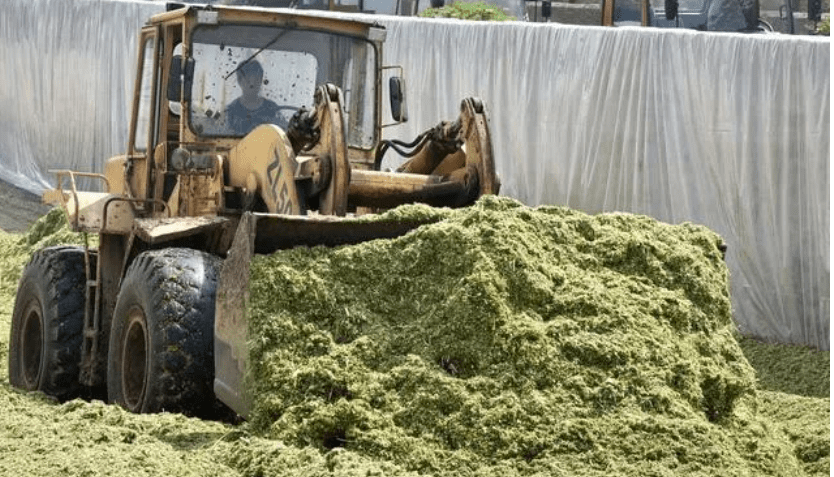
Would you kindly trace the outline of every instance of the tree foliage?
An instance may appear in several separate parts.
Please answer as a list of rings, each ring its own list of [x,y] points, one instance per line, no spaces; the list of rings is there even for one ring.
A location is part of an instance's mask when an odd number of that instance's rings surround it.
[[[825,18],[822,22],[821,21],[817,27],[816,32],[817,33],[821,35],[829,36],[830,34],[830,18]]]
[[[488,4],[482,1],[472,2],[461,2],[452,3],[438,8],[429,8],[420,13],[419,16],[424,17],[432,17],[453,18],[466,20],[489,21],[502,21],[515,20],[515,18],[506,14],[500,7]]]

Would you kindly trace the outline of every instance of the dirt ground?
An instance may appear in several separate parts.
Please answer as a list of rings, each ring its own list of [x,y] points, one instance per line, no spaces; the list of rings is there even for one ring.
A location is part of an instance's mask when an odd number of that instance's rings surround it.
[[[36,219],[49,211],[51,207],[42,203],[40,197],[33,193],[15,186],[7,182],[0,180],[0,224],[0,230],[7,232],[21,232],[26,230]]]

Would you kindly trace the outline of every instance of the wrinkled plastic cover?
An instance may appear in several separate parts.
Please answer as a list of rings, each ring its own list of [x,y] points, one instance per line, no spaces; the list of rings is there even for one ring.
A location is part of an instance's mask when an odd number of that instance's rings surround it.
[[[125,152],[136,68],[136,55],[139,30],[150,16],[164,10],[164,4],[152,2],[118,1],[4,0],[0,9],[0,179],[35,192],[53,185],[55,178],[48,170],[61,169],[102,172],[104,159]]]
[[[729,248],[727,255],[735,317],[742,333],[774,341],[829,348],[830,287],[830,40],[782,35],[753,35],[653,29],[538,25],[518,23],[510,25],[481,24],[464,26],[458,21],[431,21],[390,20],[386,58],[405,67],[411,120],[387,134],[411,138],[440,119],[455,117],[461,97],[472,95],[483,97],[489,116],[503,193],[530,205],[559,204],[591,213],[617,211],[645,214],[670,223],[691,222],[704,224],[722,235]]]
[[[387,25],[386,63],[405,67],[410,121],[384,130],[385,137],[409,140],[442,120],[456,119],[463,97],[481,96],[490,115],[495,154],[504,194],[530,205],[558,204],[592,213],[618,211],[645,214],[673,224],[688,221],[703,224],[720,233],[727,243],[735,317],[743,334],[775,341],[829,348],[829,270],[830,46],[829,39],[630,28],[607,28],[514,22],[501,24],[358,15]],[[47,169],[62,168],[100,172],[105,159],[124,150],[135,64],[137,29],[151,13],[163,10],[163,4],[125,1],[5,0],[0,15],[0,178],[36,191],[51,184]],[[394,167],[402,161],[389,154],[382,167]]]

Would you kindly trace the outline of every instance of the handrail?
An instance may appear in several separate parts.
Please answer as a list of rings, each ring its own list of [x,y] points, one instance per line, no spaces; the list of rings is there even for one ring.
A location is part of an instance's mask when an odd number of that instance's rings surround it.
[[[76,181],[76,176],[93,178],[103,180],[106,188],[105,192],[110,194],[110,182],[104,174],[79,172],[68,170],[53,170],[49,171],[56,174],[57,184],[56,190],[58,191],[63,207],[67,209],[67,202],[64,198],[64,189],[63,183],[65,178],[69,176],[70,186],[70,192],[73,198],[75,211],[73,224],[74,228],[79,228],[80,206]],[[102,220],[101,229],[106,230],[107,225],[108,209],[111,204],[117,201],[133,203],[154,204],[159,204],[168,217],[171,218],[171,212],[167,203],[160,199],[145,199],[114,196],[108,198],[104,204],[102,212]]]
[[[105,175],[97,173],[92,173],[78,172],[70,170],[51,170],[51,172],[56,174],[57,190],[61,199],[63,207],[67,208],[66,200],[64,198],[63,180],[65,176],[69,176],[72,196],[73,196],[75,208],[74,218],[75,216],[74,228],[78,228],[79,212],[79,207],[78,192],[75,178],[76,176],[93,178],[103,180],[105,184],[106,190],[105,192],[110,192],[110,183]]]
[[[106,230],[107,218],[107,210],[111,203],[116,201],[120,201],[134,203],[157,203],[162,205],[162,209],[166,212],[167,216],[166,218],[171,218],[171,213],[168,204],[160,199],[145,199],[122,197],[110,197],[105,201],[103,209],[101,230]]]

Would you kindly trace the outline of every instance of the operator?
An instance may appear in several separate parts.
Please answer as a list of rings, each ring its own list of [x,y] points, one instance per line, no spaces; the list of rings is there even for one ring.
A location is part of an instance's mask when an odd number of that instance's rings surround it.
[[[226,116],[229,128],[236,134],[245,135],[257,126],[266,123],[273,123],[277,120],[278,108],[277,104],[272,101],[261,96],[260,92],[264,74],[262,66],[256,60],[250,60],[239,68],[236,72],[237,80],[242,92],[241,96],[230,103],[226,109]]]

